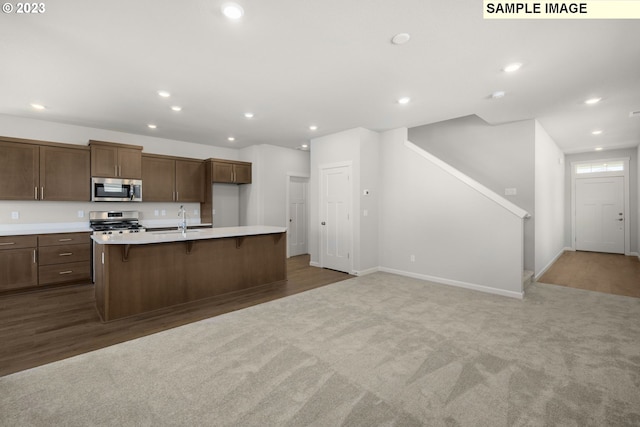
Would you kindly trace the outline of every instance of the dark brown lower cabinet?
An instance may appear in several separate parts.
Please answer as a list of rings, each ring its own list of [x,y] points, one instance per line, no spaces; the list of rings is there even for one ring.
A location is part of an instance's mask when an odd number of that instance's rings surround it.
[[[120,245],[94,244],[95,286],[97,308],[104,322],[262,285],[286,279],[286,233],[277,233],[242,237],[219,238],[138,245]]]
[[[8,291],[34,287],[38,285],[38,269],[36,249],[37,245],[37,236],[0,236],[0,291]]]

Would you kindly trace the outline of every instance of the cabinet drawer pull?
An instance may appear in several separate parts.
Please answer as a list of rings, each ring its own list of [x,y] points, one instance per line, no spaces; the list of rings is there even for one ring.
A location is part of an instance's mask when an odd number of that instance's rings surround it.
[[[4,243],[0,243],[0,247],[1,246],[15,245],[15,242],[2,242]]]
[[[70,256],[74,254],[70,252],[69,252],[65,253],[60,253],[59,256]]]
[[[34,199],[37,200],[38,198],[38,190],[37,186],[35,187],[34,188]]]
[[[69,271],[63,271],[59,272],[59,275],[64,275],[73,273],[73,271],[71,270],[67,270]]]
[[[70,238],[62,238],[57,241],[61,242],[71,241],[74,239]]]

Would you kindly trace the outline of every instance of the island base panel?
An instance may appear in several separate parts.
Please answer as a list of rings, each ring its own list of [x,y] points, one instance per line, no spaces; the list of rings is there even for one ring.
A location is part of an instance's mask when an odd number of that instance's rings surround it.
[[[286,279],[286,244],[285,233],[262,235],[137,245],[98,245],[94,252],[96,269],[96,301],[98,310],[104,322],[266,284]]]

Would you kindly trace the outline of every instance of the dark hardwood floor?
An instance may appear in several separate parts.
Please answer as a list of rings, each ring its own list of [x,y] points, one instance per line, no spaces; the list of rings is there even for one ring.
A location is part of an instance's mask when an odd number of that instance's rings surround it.
[[[28,293],[0,296],[0,376],[6,375],[168,329],[294,294],[353,277],[344,273],[309,266],[309,255],[304,255],[287,259],[288,280],[267,285],[252,289],[136,316],[107,323],[101,323],[96,310],[93,285],[77,285]]]

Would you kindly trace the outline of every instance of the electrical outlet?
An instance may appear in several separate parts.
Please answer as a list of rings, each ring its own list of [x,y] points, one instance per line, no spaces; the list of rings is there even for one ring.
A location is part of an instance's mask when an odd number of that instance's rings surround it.
[[[160,210],[156,209],[154,211],[154,216],[159,216],[159,211]]]
[[[164,210],[161,210],[161,216],[166,216],[166,210],[162,209]]]
[[[16,220],[20,218],[18,217],[20,216],[18,211],[12,211],[11,214],[11,219],[12,219]]]
[[[84,216],[84,211],[82,210],[78,210],[77,213],[77,217],[79,218],[83,218]]]
[[[410,255],[410,260],[411,262],[415,262],[415,255],[411,254],[413,255]]]
[[[213,216],[214,215],[216,214],[216,210],[214,208],[212,211]]]
[[[197,216],[199,213],[198,209],[194,209],[193,211],[193,215]]]
[[[509,196],[513,196],[517,195],[517,189],[515,188],[505,188],[504,195]]]

